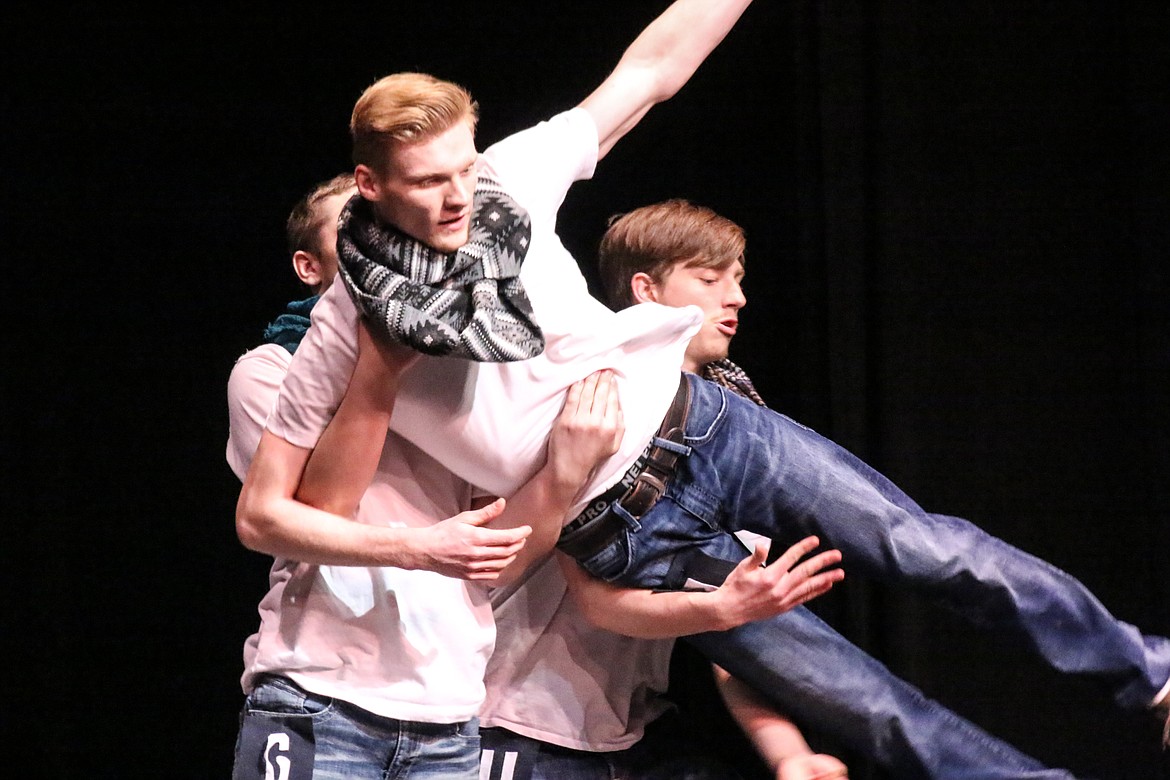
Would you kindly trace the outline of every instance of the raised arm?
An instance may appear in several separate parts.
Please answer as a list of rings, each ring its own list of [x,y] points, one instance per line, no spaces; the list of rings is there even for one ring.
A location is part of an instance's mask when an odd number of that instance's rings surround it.
[[[838,550],[828,550],[801,561],[819,545],[817,537],[808,537],[790,548],[772,564],[764,566],[768,552],[767,544],[758,544],[752,555],[740,562],[720,587],[712,591],[664,592],[624,588],[590,577],[568,556],[557,554],[573,598],[591,623],[612,632],[643,639],[667,638],[727,629],[784,612],[826,592],[845,576],[842,570],[833,567],[842,559]]]
[[[637,124],[652,106],[673,96],[689,79],[705,59],[723,39],[752,0],[677,0],[647,27],[626,50],[615,69],[598,88],[580,104],[593,118],[598,128],[600,160],[615,143]]]

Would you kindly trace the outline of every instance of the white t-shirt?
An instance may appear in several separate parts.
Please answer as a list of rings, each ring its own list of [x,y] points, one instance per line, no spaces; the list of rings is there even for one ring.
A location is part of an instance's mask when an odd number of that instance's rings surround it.
[[[270,572],[270,590],[259,605],[261,628],[245,642],[242,687],[250,692],[257,674],[269,672],[286,676],[310,692],[341,699],[381,716],[420,722],[463,722],[477,715],[484,697],[483,674],[494,643],[494,624],[485,587],[423,570],[310,565],[277,558]],[[471,500],[471,487],[408,442],[390,434],[371,486],[362,497],[356,522],[421,528],[464,510]],[[230,427],[226,459],[242,480],[292,357],[284,348],[269,344],[243,354],[234,367],[227,385]]]
[[[592,176],[598,149],[597,129],[589,114],[578,107],[493,145],[480,157],[483,171],[490,173],[530,214],[534,234],[520,275],[546,339],[546,350],[534,359],[511,363],[475,363],[460,359],[424,357],[405,373],[390,427],[467,481],[492,494],[510,496],[541,467],[550,429],[563,404],[564,393],[572,383],[599,369],[614,369],[627,429],[620,451],[597,469],[570,515],[583,508],[587,499],[615,483],[636,459],[658,427],[677,388],[686,345],[702,323],[698,307],[672,308],[649,303],[614,312],[590,296],[584,276],[555,233],[556,214],[572,182]],[[356,361],[358,313],[343,284],[334,284],[312,311],[313,325],[299,347],[267,428],[298,447],[313,447],[341,401]]]
[[[556,561],[550,557],[529,571],[522,585],[514,589],[500,588],[492,594],[497,630],[497,646],[488,664],[486,676],[487,697],[480,714],[481,725],[501,727],[535,739],[578,750],[611,751],[628,748],[643,736],[644,728],[670,706],[662,694],[666,691],[673,640],[637,640],[593,627],[575,605]]]

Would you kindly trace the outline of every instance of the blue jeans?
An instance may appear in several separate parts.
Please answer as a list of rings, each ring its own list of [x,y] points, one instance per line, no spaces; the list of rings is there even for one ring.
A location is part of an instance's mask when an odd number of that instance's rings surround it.
[[[232,780],[479,780],[478,721],[444,724],[404,721],[378,716],[343,701],[308,693],[285,677],[273,676],[265,677],[245,699],[236,751]]]
[[[501,728],[483,728],[484,765],[480,780],[611,780],[616,777],[625,780],[743,780],[740,774],[714,757],[688,746],[676,713],[667,713],[648,725],[642,739],[627,749],[607,752],[591,752],[569,749],[523,736]]]
[[[582,565],[601,579],[644,588],[679,588],[691,561],[706,556],[739,561],[745,553],[728,531],[746,529],[788,542],[812,533],[841,551],[847,570],[884,582],[909,586],[957,611],[975,623],[1031,647],[1055,669],[1109,681],[1119,706],[1145,708],[1170,676],[1170,642],[1117,620],[1076,579],[957,518],[926,513],[896,486],[844,449],[784,416],[763,408],[689,374],[692,396],[685,441],[687,451],[661,500],[637,522],[616,504],[609,509],[625,519],[627,530]],[[688,637],[701,652],[765,694],[791,715],[836,735],[844,743],[906,777],[985,778],[1067,777],[1053,773],[923,696],[805,610],[801,609],[725,632]]]

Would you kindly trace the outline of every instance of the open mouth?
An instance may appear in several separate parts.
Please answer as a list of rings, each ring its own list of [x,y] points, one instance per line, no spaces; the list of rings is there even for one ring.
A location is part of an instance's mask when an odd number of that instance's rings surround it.
[[[457,216],[449,219],[440,220],[438,224],[444,229],[449,231],[458,229],[462,227],[468,217],[470,212],[465,212]]]
[[[730,337],[735,335],[737,331],[738,325],[737,319],[729,319],[720,320],[715,323],[718,330],[722,333]]]

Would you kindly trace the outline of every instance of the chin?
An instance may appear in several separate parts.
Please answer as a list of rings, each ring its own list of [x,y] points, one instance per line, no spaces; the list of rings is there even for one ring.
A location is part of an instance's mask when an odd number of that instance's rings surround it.
[[[469,239],[469,233],[465,233],[458,235],[445,235],[435,236],[432,242],[429,242],[430,246],[442,252],[451,253],[455,252],[468,243]]]

